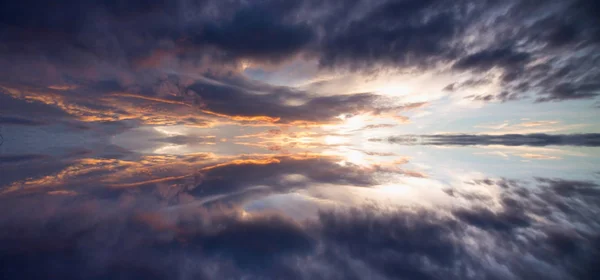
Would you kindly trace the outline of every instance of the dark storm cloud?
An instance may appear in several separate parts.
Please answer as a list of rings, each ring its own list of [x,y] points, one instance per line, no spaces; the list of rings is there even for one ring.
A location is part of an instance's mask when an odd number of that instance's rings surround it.
[[[523,135],[519,134],[495,135],[478,135],[458,134],[452,135],[416,135],[394,136],[387,139],[390,143],[394,143],[412,145],[493,145],[520,146],[544,146],[555,145],[578,146],[591,146],[593,147],[600,146],[600,134],[579,134],[561,135],[539,134],[527,134]],[[370,139],[373,140],[381,140],[379,139]]]

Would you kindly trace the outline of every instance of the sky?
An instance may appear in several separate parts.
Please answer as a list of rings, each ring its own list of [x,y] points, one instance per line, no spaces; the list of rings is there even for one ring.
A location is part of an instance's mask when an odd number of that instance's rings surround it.
[[[139,0],[116,1],[70,0],[54,1],[26,0],[0,2],[0,229],[0,279],[448,279],[596,279],[600,254],[600,122],[600,2],[593,0]]]

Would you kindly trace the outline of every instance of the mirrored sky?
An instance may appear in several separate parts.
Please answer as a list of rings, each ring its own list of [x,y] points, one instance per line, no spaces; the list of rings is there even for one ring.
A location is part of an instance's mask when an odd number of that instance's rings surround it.
[[[594,0],[508,1],[442,0],[255,0],[44,1],[24,0],[0,2],[0,279],[574,279],[598,279],[600,275],[600,3]]]

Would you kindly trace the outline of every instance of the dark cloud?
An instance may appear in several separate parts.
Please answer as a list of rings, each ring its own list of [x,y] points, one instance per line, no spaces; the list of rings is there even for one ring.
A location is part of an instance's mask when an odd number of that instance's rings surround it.
[[[342,18],[333,26],[328,26],[330,33],[326,35],[323,45],[323,54],[321,58],[321,63],[326,66],[349,65],[359,70],[363,67],[371,67],[377,64],[400,66],[424,65],[434,63],[436,59],[444,59],[449,57],[454,37],[458,32],[459,25],[455,8],[444,5],[443,1],[388,1],[373,7],[358,19]]]
[[[236,12],[231,21],[220,24],[209,23],[202,29],[201,33],[192,39],[194,43],[213,45],[226,52],[235,58],[259,58],[267,60],[279,60],[290,56],[299,51],[311,41],[315,35],[313,31],[308,25],[300,24],[286,24],[284,21],[290,12],[278,10],[273,7],[249,7],[243,8]]]
[[[331,257],[337,262],[349,262],[354,258],[363,262],[374,271],[366,272],[361,276],[360,272],[353,277],[361,278],[370,273],[378,274],[391,279],[435,279],[445,273],[444,268],[450,268],[458,262],[464,252],[456,242],[453,232],[458,229],[459,224],[427,212],[412,213],[406,216],[399,213],[379,213],[366,210],[355,209],[347,213],[322,213],[320,217],[323,237],[330,246],[330,250],[339,250]],[[429,267],[422,262],[426,257],[430,263]]]
[[[600,91],[600,83],[575,84],[567,82],[555,85],[555,86],[550,93],[549,96],[537,98],[537,102],[552,101],[574,99],[587,99],[592,98],[598,95]]]
[[[495,213],[488,209],[482,208],[483,209],[465,210],[459,210],[454,212],[454,215],[461,220],[470,225],[487,230],[506,231],[529,226],[530,222],[529,218],[523,212],[519,212],[518,209],[506,209],[500,213]]]
[[[592,182],[580,181],[576,181],[560,179],[541,178],[537,178],[537,181],[545,185],[557,194],[566,197],[578,196],[581,197],[593,197],[597,198],[600,197],[600,188],[597,189],[598,185]]]
[[[503,189],[500,198],[501,208],[492,212],[488,210],[475,212],[468,216],[467,222],[472,225],[494,233],[500,240],[501,246],[524,246],[530,255],[548,264],[561,266],[563,276],[551,276],[558,278],[591,279],[596,271],[593,258],[598,252],[596,226],[586,229],[575,226],[579,223],[588,223],[600,209],[595,206],[600,198],[598,191],[598,185],[592,182],[551,178],[537,178],[534,182],[503,179],[492,179],[488,178],[475,183],[487,188],[499,187]],[[512,271],[523,277],[539,274],[535,267],[527,268],[521,267],[517,264],[508,262]],[[519,233],[525,230],[540,233],[539,237],[526,237],[523,241],[518,241]],[[473,196],[461,192],[458,196],[475,201],[489,202],[477,196]],[[549,223],[537,223],[531,218],[537,216],[545,217]],[[507,212],[512,213],[509,217],[505,216]],[[461,211],[459,217],[464,217]],[[470,217],[477,217],[474,221]]]
[[[412,145],[495,145],[518,146],[542,146],[555,145],[578,146],[590,146],[594,147],[600,145],[600,134],[571,134],[567,135],[545,134],[518,134],[496,135],[485,135],[451,134],[441,135],[416,135],[394,136],[388,138],[387,141],[394,143]],[[380,140],[378,139],[370,139],[373,140]]]
[[[457,61],[453,67],[456,69],[470,69],[478,71],[487,71],[494,67],[500,67],[508,69],[521,68],[527,63],[531,56],[528,53],[518,52],[508,48],[501,49],[485,50],[467,56]]]
[[[292,254],[309,254],[314,248],[315,242],[308,233],[303,231],[301,227],[293,222],[276,216],[272,216],[255,220],[241,221],[235,221],[230,225],[225,225],[222,230],[208,236],[194,236],[191,241],[196,246],[200,246],[205,253],[218,255],[219,257],[230,258],[240,267],[260,270],[274,262],[283,255]]]
[[[276,274],[278,269],[284,270],[286,264],[281,261],[291,254],[300,254],[311,249],[312,239],[291,220],[275,216],[254,217],[245,220],[234,212],[220,213],[218,209],[211,213],[199,211],[180,212],[173,227],[183,231],[175,235],[167,228],[156,227],[161,221],[169,224],[160,213],[146,212],[139,214],[121,208],[120,212],[102,211],[94,206],[67,199],[55,199],[67,205],[60,214],[44,219],[46,226],[42,227],[33,226],[37,220],[29,216],[25,221],[2,221],[7,230],[0,236],[0,242],[5,250],[0,255],[3,279],[29,279],[51,275],[67,279],[134,279],[141,277],[152,279],[169,279],[175,276],[209,279],[230,274],[238,277],[244,274],[252,274],[257,265],[264,266],[267,261],[272,268],[255,273],[265,276]],[[202,224],[202,221],[221,225],[217,228]],[[99,201],[101,205],[119,207],[107,201]],[[41,203],[42,207],[49,205],[50,198]],[[87,216],[95,212],[98,216],[92,220]],[[12,246],[15,241],[24,246]],[[228,263],[228,259],[234,259],[236,263]],[[21,230],[21,236],[12,235]],[[186,260],[193,260],[188,267]],[[251,238],[254,242],[246,242]]]
[[[573,100],[596,98],[600,89],[597,83],[599,73],[594,65],[598,62],[598,35],[597,5],[591,1],[555,1],[543,3],[539,1],[512,1],[506,14],[496,14],[487,23],[479,22],[477,34],[493,34],[487,47],[475,53],[458,60],[454,66],[459,69],[473,69],[484,71],[497,67],[503,71],[501,84],[503,89],[487,98],[475,98],[484,101],[507,101],[532,97],[538,102]]]

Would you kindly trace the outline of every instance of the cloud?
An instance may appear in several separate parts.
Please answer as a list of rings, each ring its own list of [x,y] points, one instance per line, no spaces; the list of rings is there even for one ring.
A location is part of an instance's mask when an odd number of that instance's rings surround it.
[[[381,3],[370,5],[356,1],[354,5],[349,5],[343,8],[351,10],[346,13],[359,15],[357,19],[351,18],[331,18],[326,28],[329,32],[323,42],[323,54],[321,58],[321,64],[326,66],[347,65],[359,70],[363,67],[372,67],[379,64],[395,66],[417,66],[433,64],[438,60],[444,60],[452,56],[452,43],[460,28],[460,20],[457,16],[457,10],[442,1],[385,1]]]
[[[9,170],[8,186],[3,185],[0,204],[0,272],[4,279],[19,279],[55,275],[66,279],[113,278],[132,279],[141,277],[154,279],[189,278],[275,278],[300,279],[318,275],[328,278],[361,279],[469,279],[518,279],[535,276],[550,279],[584,279],[592,276],[597,249],[599,225],[594,222],[600,210],[598,185],[592,182],[552,178],[537,178],[531,181],[484,177],[473,181],[444,183],[439,191],[443,203],[426,206],[408,203],[393,207],[372,205],[370,199],[356,194],[380,189],[382,179],[391,175],[407,175],[410,171],[383,165],[339,164],[341,157],[317,155],[258,155],[226,156],[206,153],[182,156],[163,155],[92,158],[79,154],[59,162],[65,165],[57,170],[46,170],[48,164],[57,165],[56,159],[42,156],[8,157],[0,160],[2,170]],[[291,218],[276,208],[277,203],[300,212],[321,212],[306,219]],[[38,168],[37,176],[15,177],[19,170]],[[304,207],[293,209],[291,196],[299,200],[306,196]],[[348,195],[355,199],[350,206],[341,203]],[[271,130],[266,135],[280,135],[286,131]],[[177,142],[185,139],[166,137],[165,141]],[[428,180],[412,174],[409,180]],[[565,136],[559,136],[560,141],[576,141]],[[508,143],[528,142],[518,138]],[[498,138],[483,138],[489,143]],[[379,194],[389,200],[389,193]],[[410,191],[399,196],[410,196]]]
[[[207,83],[206,77],[233,88],[240,86],[239,79],[247,65],[266,68],[294,61],[317,61],[324,73],[351,71],[370,74],[396,70],[406,73],[430,70],[439,73],[451,72],[467,79],[446,87],[447,91],[460,92],[483,83],[495,86],[485,92],[466,95],[468,99],[487,102],[507,101],[531,97],[539,102],[596,98],[598,90],[596,63],[598,50],[597,6],[592,0],[568,0],[539,5],[517,0],[501,3],[494,1],[385,0],[340,2],[336,1],[262,1],[250,3],[243,1],[169,1],[155,0],[151,4],[84,1],[68,1],[56,6],[29,0],[20,4],[6,3],[1,7],[4,48],[0,50],[3,88],[13,84],[19,90],[30,88],[52,90],[55,104],[72,115],[85,115],[84,120],[116,121],[116,115],[150,124],[208,124],[206,118],[191,119],[193,115],[165,121],[166,116],[146,116],[140,108],[158,107],[155,112],[165,109],[176,115],[181,108],[172,105],[192,105],[199,101],[187,92],[191,85]],[[315,115],[322,119],[330,118],[328,111],[363,110],[357,103],[370,103],[373,97],[357,94],[356,100],[348,97],[356,92],[335,92],[346,97],[321,97],[309,91],[299,97],[307,106],[290,106],[298,95],[289,89],[268,89],[267,92],[284,91],[260,97],[223,93],[223,89],[206,85],[206,91],[214,91],[233,99],[226,104],[210,92],[195,92],[208,101],[207,110],[229,116],[229,121],[247,122],[250,111],[255,118],[249,122],[271,122],[279,116],[285,122],[309,119],[307,105],[313,106]],[[268,115],[233,106],[247,101],[272,110]],[[124,109],[124,95],[113,95],[123,91],[131,98]],[[26,99],[34,94],[29,91],[21,96]],[[165,103],[148,105],[151,100]]]
[[[506,68],[510,71],[515,71],[514,68],[520,68],[530,60],[530,54],[515,51],[511,49],[503,48],[505,49],[500,49],[486,50],[475,53],[462,58],[452,66],[456,69],[470,69],[478,71],[487,71],[494,67],[501,67]]]
[[[42,172],[43,168],[49,168],[50,162],[38,157],[6,157],[3,163],[26,160],[30,166],[24,170],[19,170],[19,166],[6,166],[7,170],[19,171],[4,180],[0,194],[11,195],[21,193],[30,193],[45,192],[50,190],[76,188],[82,184],[104,188],[123,189],[144,187],[151,188],[167,184],[179,184],[192,195],[224,195],[244,190],[253,186],[268,186],[267,192],[279,193],[315,184],[346,185],[365,187],[376,185],[378,181],[371,174],[375,171],[383,173],[403,173],[402,168],[386,169],[382,167],[364,167],[356,165],[339,165],[340,158],[336,156],[324,156],[305,154],[293,155],[257,155],[225,156],[206,153],[182,156],[162,155],[130,157],[125,159],[88,158],[86,154],[77,155],[53,165],[52,172]],[[287,174],[299,174],[307,179],[293,184],[281,179]],[[252,195],[251,191],[244,195]],[[240,195],[239,200],[246,197]]]
[[[204,108],[218,114],[241,117],[264,116],[270,117],[276,123],[308,122],[325,123],[335,121],[339,121],[338,116],[345,114],[367,114],[378,115],[393,112],[400,112],[425,105],[422,103],[399,104],[374,93],[364,93],[344,94],[328,96],[312,96],[309,92],[299,91],[292,88],[245,83],[238,86],[213,84],[204,82],[198,82],[187,88],[197,95],[200,108]],[[292,104],[292,100],[300,101],[302,104]]]
[[[284,21],[290,12],[291,6],[282,11],[271,7],[255,7],[251,6],[242,8],[236,12],[231,21],[222,23],[207,23],[199,34],[192,37],[192,43],[213,45],[235,58],[258,58],[270,61],[275,61],[289,57],[303,49],[315,36],[314,31],[307,24],[299,24],[285,23]]]
[[[544,134],[517,134],[495,135],[442,134],[437,135],[416,135],[394,136],[388,138],[387,142],[410,145],[495,145],[518,146],[544,146],[555,145],[578,146],[590,146],[594,147],[600,145],[600,134],[570,134],[566,135]],[[376,141],[382,139],[370,139]]]
[[[18,215],[0,214],[0,224],[7,229],[0,234],[0,242],[6,250],[0,254],[2,276],[6,279],[35,277],[50,274],[72,279],[91,277],[118,277],[125,278],[146,277],[164,279],[175,275],[217,277],[251,275],[274,277],[297,275],[296,259],[314,254],[318,243],[312,230],[306,230],[305,225],[274,213],[249,213],[237,207],[261,194],[286,193],[291,189],[306,188],[315,184],[360,186],[367,187],[376,183],[371,170],[352,165],[339,166],[335,157],[251,157],[215,159],[209,155],[195,155],[186,157],[150,156],[141,158],[137,161],[87,158],[76,160],[63,170],[42,177],[26,179],[3,188],[0,200],[12,202],[2,204],[3,209],[16,209],[26,203],[35,203],[41,210]],[[179,266],[187,260],[195,259],[193,267],[187,268]],[[288,180],[290,173],[303,180]],[[9,244],[29,244],[23,248]],[[111,183],[132,182],[126,186]],[[35,252],[36,259],[26,257]],[[32,265],[37,269],[23,269]],[[27,162],[35,167],[36,162]],[[40,232],[44,238],[37,237]]]
[[[489,34],[495,34],[496,38],[490,38],[491,46],[469,57],[462,58],[455,66],[460,66],[471,59],[476,70],[489,70],[495,67],[502,69],[500,79],[501,91],[486,98],[482,95],[479,99],[485,101],[507,101],[526,98],[532,93],[537,102],[558,101],[593,98],[597,96],[599,88],[596,82],[599,73],[590,62],[597,59],[598,42],[595,38],[598,34],[596,5],[586,0],[585,1],[559,1],[540,6],[527,1],[514,1],[507,13],[499,15],[485,27],[492,28],[493,32],[479,31]],[[517,27],[517,22],[524,24]],[[574,18],[581,19],[574,22]]]
[[[569,82],[564,83],[556,84],[548,96],[538,98],[537,101],[540,102],[561,100],[576,99],[588,99],[597,96],[600,89],[600,83],[590,83],[576,84]]]
[[[468,224],[485,230],[504,231],[511,231],[511,230],[530,226],[530,218],[518,210],[505,209],[499,213],[495,213],[488,209],[482,208],[484,209],[464,210],[458,210],[453,213],[459,219]]]
[[[374,124],[372,125],[367,125],[361,128],[354,130],[355,131],[369,130],[373,129],[386,128],[391,128],[397,126],[393,124]]]

